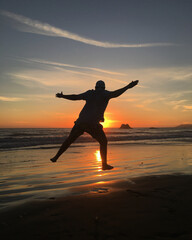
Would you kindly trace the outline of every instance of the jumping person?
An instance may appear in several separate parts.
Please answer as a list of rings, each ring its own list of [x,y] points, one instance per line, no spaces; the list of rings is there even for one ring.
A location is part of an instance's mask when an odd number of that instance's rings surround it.
[[[75,124],[66,140],[64,141],[56,155],[50,159],[52,162],[56,162],[57,160],[79,136],[86,132],[88,133],[99,142],[100,146],[100,151],[102,162],[102,170],[109,170],[114,167],[107,164],[107,139],[103,130],[103,126],[99,123],[104,121],[104,113],[110,99],[118,97],[122,94],[127,90],[133,87],[138,84],[139,80],[133,81],[126,86],[120,89],[113,91],[109,91],[105,90],[105,85],[104,81],[100,80],[96,82],[95,90],[89,90],[81,94],[64,95],[62,92],[56,94],[56,97],[71,100],[85,100],[86,103],[79,115],[79,118],[75,122]]]

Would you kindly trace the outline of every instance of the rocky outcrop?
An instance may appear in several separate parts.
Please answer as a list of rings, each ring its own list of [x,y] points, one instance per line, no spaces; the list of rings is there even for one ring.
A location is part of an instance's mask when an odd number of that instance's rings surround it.
[[[133,129],[128,125],[130,124],[122,124],[120,128],[121,129]]]

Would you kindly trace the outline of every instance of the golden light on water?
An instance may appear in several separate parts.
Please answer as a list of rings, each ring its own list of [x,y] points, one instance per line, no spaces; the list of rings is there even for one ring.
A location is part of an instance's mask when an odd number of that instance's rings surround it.
[[[100,154],[100,150],[96,150],[94,154],[96,159],[98,171],[101,172],[102,170],[102,162]],[[101,176],[103,175],[99,175],[97,176]]]
[[[95,154],[97,162],[101,162],[102,160],[101,161],[100,151],[98,150],[93,154]]]

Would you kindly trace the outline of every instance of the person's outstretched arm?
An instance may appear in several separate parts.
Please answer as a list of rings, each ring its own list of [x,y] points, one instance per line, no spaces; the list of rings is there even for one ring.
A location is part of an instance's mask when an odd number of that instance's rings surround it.
[[[140,80],[137,80],[133,81],[126,86],[120,89],[113,91],[110,92],[110,98],[114,98],[118,97],[122,94],[127,90],[130,88],[131,88],[137,85],[139,81]]]
[[[62,91],[61,93],[57,93],[56,96],[56,97],[61,98],[67,99],[70,100],[84,100],[84,93],[80,94],[74,94],[68,95],[64,95]]]

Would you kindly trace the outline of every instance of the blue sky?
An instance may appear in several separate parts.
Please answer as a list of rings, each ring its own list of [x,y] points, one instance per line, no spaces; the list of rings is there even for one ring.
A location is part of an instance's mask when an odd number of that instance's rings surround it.
[[[83,103],[62,102],[54,98],[55,93],[61,91],[65,93],[80,93],[93,88],[97,79],[103,79],[106,83],[107,89],[112,90],[122,87],[131,81],[137,79],[141,80],[139,86],[131,90],[110,104],[106,114],[117,126],[122,121],[130,123],[135,126],[167,126],[175,125],[183,123],[191,123],[192,111],[192,28],[192,2],[187,0],[150,0],[118,1],[108,0],[102,1],[98,0],[88,1],[75,0],[33,1],[7,1],[1,1],[0,8],[0,24],[1,32],[0,47],[1,51],[0,60],[1,83],[0,96],[0,105],[3,115],[0,126],[5,127],[16,127],[43,126],[43,118],[47,119],[45,126],[72,126],[73,122],[78,115]]]

